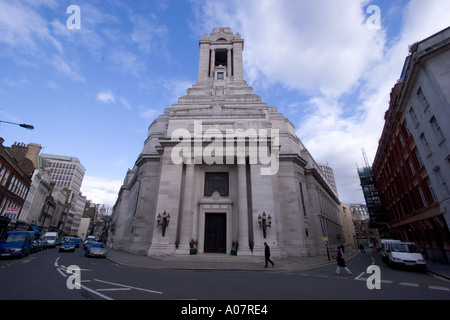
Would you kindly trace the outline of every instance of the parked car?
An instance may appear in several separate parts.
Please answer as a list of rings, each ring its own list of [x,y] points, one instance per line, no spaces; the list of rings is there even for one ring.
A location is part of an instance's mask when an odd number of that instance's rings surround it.
[[[59,249],[59,252],[67,251],[71,251],[73,252],[75,251],[76,243],[74,241],[68,240],[69,241],[64,241],[61,245]]]
[[[41,245],[43,249],[44,250],[48,248],[49,246],[48,241],[44,239],[41,240]]]
[[[7,231],[3,236],[0,242],[0,256],[3,257],[17,256],[22,257],[27,256],[32,250],[35,233],[31,231]]]
[[[42,250],[40,240],[34,240],[32,244],[32,247],[30,251],[32,253],[34,253]]]
[[[73,241],[75,244],[76,248],[80,247],[79,246],[79,242],[80,244],[81,239],[77,237],[72,237],[74,238],[70,238],[70,241]]]
[[[89,246],[94,242],[95,242],[96,238],[95,240],[95,236],[88,236],[85,241],[84,244],[84,248],[85,250],[88,249]]]
[[[93,242],[87,249],[85,255],[87,257],[105,257],[106,259],[107,251],[106,247],[103,243],[99,242]]]
[[[426,262],[419,250],[413,243],[407,242],[401,242],[399,243],[390,243],[389,248],[387,251],[388,262],[391,266],[396,267],[405,267],[416,268],[423,271],[427,270]]]

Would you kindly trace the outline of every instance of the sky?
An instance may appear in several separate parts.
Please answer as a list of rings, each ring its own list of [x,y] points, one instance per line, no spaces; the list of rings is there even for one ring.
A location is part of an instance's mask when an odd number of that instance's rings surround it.
[[[86,170],[81,191],[92,202],[110,206],[114,204],[128,169],[132,168],[143,148],[149,126],[157,116],[176,103],[197,80],[199,53],[198,41],[216,27],[230,27],[244,39],[244,78],[267,105],[274,107],[294,124],[298,136],[317,162],[327,164],[333,168],[340,201],[346,203],[365,203],[356,168],[364,166],[363,148],[370,164],[374,159],[384,123],[384,114],[388,107],[390,91],[400,76],[409,45],[428,37],[450,25],[450,0],[232,0],[228,1],[176,0],[0,0],[0,120],[34,125],[35,129],[31,130],[5,123],[0,123],[0,137],[5,138],[4,147],[16,142],[41,144],[43,153],[77,157]]]

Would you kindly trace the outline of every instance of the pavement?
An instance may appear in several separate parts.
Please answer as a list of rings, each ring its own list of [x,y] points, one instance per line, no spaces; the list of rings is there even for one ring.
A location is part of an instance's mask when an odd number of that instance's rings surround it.
[[[265,271],[290,272],[303,270],[324,265],[335,265],[335,260],[331,257],[322,255],[311,257],[294,257],[277,259],[271,258],[275,264],[273,268],[269,262],[268,268],[264,268],[265,264],[264,257],[260,256],[234,256],[226,254],[210,254],[184,255],[163,255],[150,257],[113,249],[109,249],[107,256],[108,259],[120,265],[134,267],[164,269],[197,270],[247,271]],[[443,264],[430,261],[427,261],[428,271],[431,273],[446,279],[450,281],[450,264]],[[359,251],[354,250],[346,253],[346,261],[359,254]]]

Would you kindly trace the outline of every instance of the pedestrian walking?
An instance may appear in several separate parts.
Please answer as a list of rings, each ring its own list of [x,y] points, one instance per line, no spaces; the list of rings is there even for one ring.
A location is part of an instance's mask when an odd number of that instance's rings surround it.
[[[352,273],[346,266],[345,259],[344,255],[343,246],[338,246],[337,249],[338,250],[337,255],[337,265],[336,274],[340,275],[340,268],[343,267],[346,271],[348,275],[351,275]]]
[[[264,242],[265,250],[265,268],[269,267],[268,266],[268,262],[270,262],[274,268],[274,263],[270,258],[270,248],[266,242]]]
[[[359,248],[361,252],[361,253],[365,253],[365,249],[363,244],[361,244],[360,243]]]

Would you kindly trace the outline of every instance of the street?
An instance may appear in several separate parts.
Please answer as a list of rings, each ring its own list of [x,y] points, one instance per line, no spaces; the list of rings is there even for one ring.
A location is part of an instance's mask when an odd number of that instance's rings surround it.
[[[207,271],[185,270],[153,269],[121,266],[107,259],[97,258],[85,258],[83,248],[78,248],[73,252],[58,252],[57,248],[34,253],[22,259],[0,259],[0,300],[201,300],[224,300],[255,302],[259,303],[270,300],[414,300],[450,300],[450,281],[427,273],[393,269],[382,262],[379,255],[359,254],[347,261],[347,265],[352,272],[351,276],[334,274],[336,267],[333,261],[326,265],[288,272],[277,271],[276,266],[260,272],[236,271]],[[373,264],[380,267],[381,277],[380,289],[369,289],[366,283],[371,274],[365,272],[368,266]],[[67,270],[71,266],[78,268],[80,277],[79,288],[68,289],[75,284],[73,273]]]

